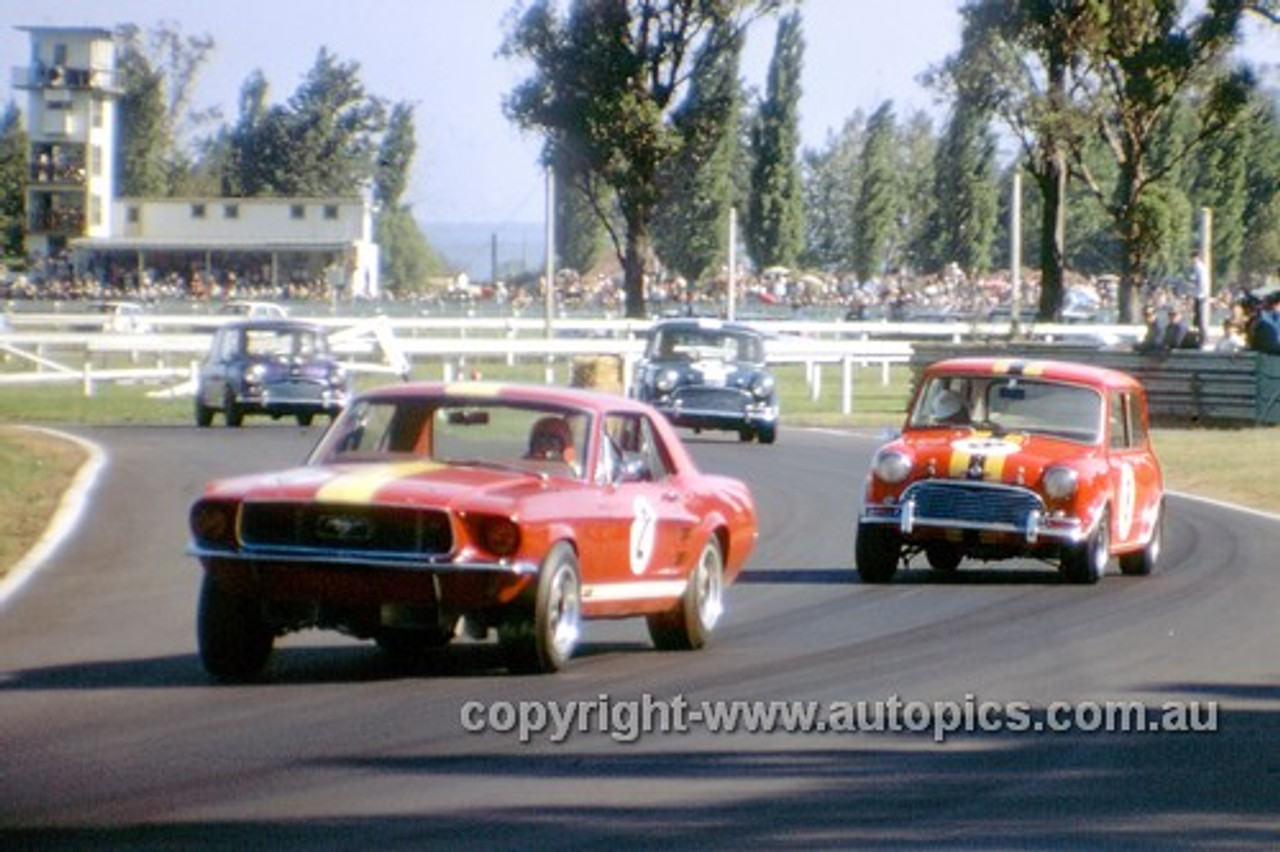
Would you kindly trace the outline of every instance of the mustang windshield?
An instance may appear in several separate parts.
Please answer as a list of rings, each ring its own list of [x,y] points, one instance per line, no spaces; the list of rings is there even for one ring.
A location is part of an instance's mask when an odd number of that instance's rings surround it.
[[[352,403],[313,452],[312,463],[428,459],[447,464],[510,466],[546,474],[581,477],[587,452],[590,416],[577,410],[521,406],[476,399],[438,400],[362,400]]]
[[[1004,432],[1042,433],[1087,444],[1098,443],[1102,434],[1103,398],[1097,391],[1087,387],[1020,376],[939,376],[931,379],[917,399],[909,420],[911,428],[966,427]]]

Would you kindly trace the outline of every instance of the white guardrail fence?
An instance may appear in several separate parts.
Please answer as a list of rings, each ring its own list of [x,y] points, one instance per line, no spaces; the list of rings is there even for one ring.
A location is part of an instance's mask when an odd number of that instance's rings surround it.
[[[456,317],[396,318],[381,315],[374,317],[297,317],[330,327],[330,342],[352,371],[406,376],[415,365],[438,364],[445,381],[464,373],[467,363],[482,359],[500,359],[510,363],[542,359],[547,383],[556,383],[556,365],[572,364],[575,358],[609,356],[621,359],[624,387],[630,386],[635,364],[643,352],[645,334],[655,320],[589,319],[554,319],[549,332],[545,319]],[[101,382],[146,381],[163,385],[153,396],[175,396],[193,393],[195,370],[208,351],[211,330],[235,316],[147,315],[145,331],[115,331],[101,314],[43,313],[9,313],[0,327],[0,386],[79,381],[88,397]],[[1012,336],[1010,323],[747,320],[768,335],[766,351],[770,364],[802,364],[811,399],[819,399],[824,366],[841,369],[841,411],[851,413],[855,370],[878,365],[887,384],[891,365],[909,363],[915,342],[954,342],[1007,340]],[[1142,326],[1069,323],[1025,325],[1019,329],[1022,339],[1062,342],[1090,346],[1130,344],[1144,333]]]

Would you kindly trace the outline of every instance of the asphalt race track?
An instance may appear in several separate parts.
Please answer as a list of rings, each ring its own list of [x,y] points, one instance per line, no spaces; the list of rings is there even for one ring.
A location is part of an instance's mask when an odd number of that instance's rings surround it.
[[[761,544],[710,647],[697,653],[656,653],[639,621],[590,623],[580,656],[560,676],[519,678],[505,673],[493,646],[465,641],[409,669],[395,666],[372,645],[327,633],[294,634],[279,643],[267,683],[229,687],[208,681],[193,648],[199,566],[184,554],[186,507],[209,477],[300,462],[320,430],[257,423],[240,430],[124,427],[76,430],[110,454],[80,526],[0,611],[0,849],[389,849],[468,848],[925,849],[1275,849],[1280,842],[1280,520],[1177,496],[1170,497],[1162,573],[1146,578],[1107,577],[1096,587],[1063,586],[1050,566],[968,564],[952,578],[912,569],[887,586],[862,585],[852,570],[853,518],[875,436],[784,430],[776,447],[740,444],[731,436],[686,436],[703,469],[737,474],[752,483],[762,515]],[[728,734],[697,723],[675,732],[675,708],[726,707],[735,701],[814,702],[831,716],[827,731]],[[1115,703],[1149,708],[1162,724],[1181,717],[1189,731],[1107,732],[1099,714]],[[575,707],[587,730],[557,738],[544,713]],[[853,732],[835,720],[862,701],[865,721],[900,731]],[[506,730],[520,715],[539,731]]]

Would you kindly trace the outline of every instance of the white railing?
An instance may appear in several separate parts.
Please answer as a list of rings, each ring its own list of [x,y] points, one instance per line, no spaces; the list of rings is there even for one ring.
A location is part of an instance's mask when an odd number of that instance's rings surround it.
[[[554,319],[549,336],[545,320],[530,318],[416,317],[398,318],[379,316],[370,318],[306,317],[331,328],[332,345],[353,371],[407,375],[415,361],[439,361],[443,380],[453,380],[474,359],[502,359],[509,364],[542,358],[546,383],[555,383],[555,366],[584,356],[612,356],[621,360],[624,386],[629,388],[651,321],[618,319]],[[29,371],[0,370],[0,385],[80,381],[90,397],[95,383],[111,381],[167,381],[180,376],[186,381],[159,392],[166,396],[193,392],[196,364],[207,353],[211,328],[235,317],[148,315],[149,333],[74,330],[102,324],[102,316],[61,314],[9,314],[7,331],[0,332],[0,358],[30,366]],[[841,372],[841,411],[851,413],[855,370],[879,365],[883,384],[888,384],[890,366],[910,362],[914,340],[952,341],[1008,339],[1009,323],[930,323],[766,321],[752,323],[770,334],[766,349],[770,364],[802,364],[811,400],[820,399],[824,367],[838,365]],[[1049,341],[1079,340],[1088,345],[1131,341],[1142,335],[1142,326],[1055,324],[1024,327],[1024,336]],[[156,366],[109,369],[95,364],[126,355],[133,366],[150,359]]]

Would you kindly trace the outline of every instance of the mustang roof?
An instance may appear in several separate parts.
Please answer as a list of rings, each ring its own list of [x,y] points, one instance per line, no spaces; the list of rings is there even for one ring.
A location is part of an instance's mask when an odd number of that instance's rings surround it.
[[[650,411],[647,405],[623,396],[580,388],[530,384],[475,381],[453,382],[413,382],[387,385],[368,392],[361,396],[383,399],[438,397],[469,397],[478,400],[488,399],[561,405],[596,411]]]

